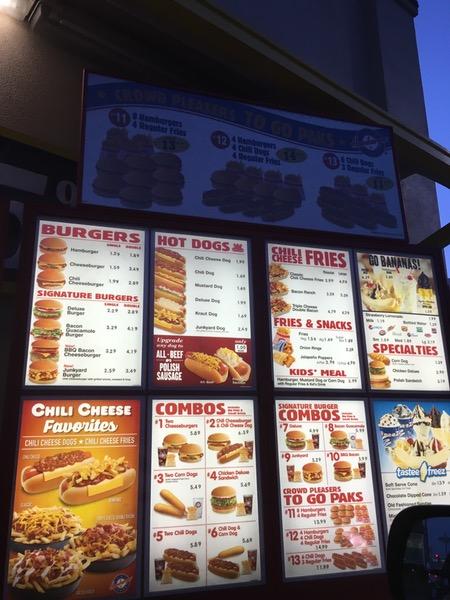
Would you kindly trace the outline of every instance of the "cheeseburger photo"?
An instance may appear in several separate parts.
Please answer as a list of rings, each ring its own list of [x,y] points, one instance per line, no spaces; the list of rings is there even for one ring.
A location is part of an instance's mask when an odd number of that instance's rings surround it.
[[[234,511],[237,503],[236,492],[234,488],[230,486],[220,486],[213,489],[211,493],[211,507],[214,512],[221,513],[229,513]]]
[[[40,288],[44,289],[48,289],[52,290],[62,288],[65,284],[65,279],[64,272],[60,270],[56,269],[46,269],[38,273],[37,278],[37,283]]]
[[[202,448],[198,444],[185,443],[180,447],[179,452],[179,459],[184,462],[196,462],[200,461],[203,456]]]
[[[352,478],[352,467],[350,463],[346,461],[339,461],[334,464],[334,477],[336,481],[350,481]]]
[[[341,450],[346,449],[350,446],[350,441],[348,437],[346,432],[341,430],[335,430],[331,432],[330,439],[330,444],[334,449]]]
[[[65,257],[61,254],[55,253],[46,253],[39,256],[38,261],[38,267],[41,269],[52,269],[63,270],[67,265]]]
[[[187,444],[187,440],[185,436],[177,433],[172,433],[174,434],[169,434],[164,437],[163,442],[163,447],[168,449],[169,451],[178,453],[183,445]]]
[[[207,439],[207,444],[209,449],[214,451],[218,451],[225,447],[231,443],[230,437],[225,433],[218,432],[209,435]]]
[[[305,449],[306,445],[305,435],[303,431],[294,429],[287,432],[286,437],[286,445],[289,449],[296,450],[301,450]]]
[[[318,483],[322,481],[322,466],[318,463],[305,463],[302,468],[303,479],[305,483]]]

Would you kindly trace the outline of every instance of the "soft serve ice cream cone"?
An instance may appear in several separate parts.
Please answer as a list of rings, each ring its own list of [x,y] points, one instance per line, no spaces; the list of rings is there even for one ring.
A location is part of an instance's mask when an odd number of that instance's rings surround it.
[[[429,441],[429,439],[431,428],[431,419],[425,413],[422,407],[417,404],[413,412],[413,427],[416,437],[418,441],[427,442]]]
[[[449,447],[450,447],[450,416],[443,410],[440,419],[440,428],[433,429],[433,436]]]

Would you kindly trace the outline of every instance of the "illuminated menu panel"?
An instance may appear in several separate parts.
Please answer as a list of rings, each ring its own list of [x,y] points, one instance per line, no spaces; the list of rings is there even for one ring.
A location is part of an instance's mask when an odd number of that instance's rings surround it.
[[[284,575],[286,579],[341,573],[365,572],[379,568],[381,564],[380,545],[368,441],[368,433],[364,402],[359,400],[343,401],[332,400],[324,401],[292,400],[285,399],[275,401],[280,494],[280,502],[284,563]]]
[[[126,399],[68,400],[23,400],[18,449],[13,505],[14,513],[9,541],[9,558],[16,577],[11,576],[8,582],[9,598],[25,592],[29,594],[54,595],[72,600],[83,597],[102,598],[119,593],[123,598],[135,597],[139,591],[138,550],[138,503],[140,447],[140,401]]]
[[[366,340],[370,386],[374,390],[403,390],[444,391],[449,389],[449,381],[436,292],[436,286],[432,262],[430,258],[357,252],[360,291],[363,310],[364,329]]]
[[[145,251],[145,234],[143,230],[78,223],[65,223],[41,220],[38,224],[38,234],[35,262],[25,380],[25,385],[98,386],[137,386],[141,384],[143,302]]]
[[[448,504],[450,497],[450,480],[448,475],[447,464],[450,452],[450,402],[438,400],[431,401],[409,400],[400,402],[392,400],[374,400],[373,405],[373,413],[381,475],[382,488],[385,510],[386,527],[389,529],[395,516],[403,509],[416,504]]]
[[[153,293],[154,297],[153,334],[153,383],[158,386],[173,387],[253,387],[250,286],[248,246],[246,240],[162,232],[155,232],[153,240]]]
[[[274,382],[277,388],[360,389],[361,382],[349,255],[347,251],[332,249],[323,249],[293,245],[268,244],[268,281],[270,300]]]
[[[250,399],[202,400],[160,400],[152,400],[150,497],[149,508],[150,514],[148,584],[150,592],[157,594],[204,587],[251,583],[261,581],[262,575],[259,521],[259,505],[254,403]],[[180,559],[184,560],[184,566],[180,567]]]

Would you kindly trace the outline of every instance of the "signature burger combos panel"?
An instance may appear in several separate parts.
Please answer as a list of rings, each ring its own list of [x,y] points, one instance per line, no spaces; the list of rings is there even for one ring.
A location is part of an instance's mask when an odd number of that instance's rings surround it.
[[[7,598],[25,597],[37,599],[46,596],[69,599],[93,597],[101,598],[119,594],[126,598],[135,596],[139,588],[139,574],[137,568],[139,459],[140,445],[140,404],[138,400],[23,400],[11,526],[9,541],[9,562],[7,578]]]
[[[445,391],[449,390],[449,381],[439,313],[439,307],[436,295],[435,280],[431,258],[357,252],[360,288],[370,384],[371,390],[402,390]]]
[[[377,400],[373,402],[373,414],[381,477],[382,493],[385,509],[386,528],[389,529],[395,516],[406,507],[417,504],[446,504],[450,495],[450,482],[447,467],[450,450],[450,402],[436,399],[428,401],[416,400],[409,400],[403,403],[393,400]]]
[[[153,361],[153,382],[154,386],[179,387],[250,387],[254,386],[251,331],[251,311],[248,242],[243,240],[171,233],[155,232],[153,239],[153,294],[154,298]]]
[[[339,400],[317,401],[279,399],[275,401],[282,533],[284,560],[284,575],[286,579],[370,571],[381,567],[380,542],[369,446],[366,415],[363,400]]]
[[[141,386],[145,236],[143,230],[39,220],[29,331],[25,385],[100,386]]]
[[[107,77],[89,73],[85,80],[83,148],[81,198],[83,203],[259,224],[273,223],[280,226],[403,239],[404,233],[397,179],[393,157],[390,129],[337,121],[277,110]]]
[[[188,399],[178,400],[154,399],[152,403],[151,428],[151,469],[148,486],[149,540],[148,588],[152,594],[208,587],[254,583],[262,580],[258,477],[254,403],[251,399],[195,400]]]
[[[361,379],[358,352],[358,345],[349,252],[335,249],[324,249],[276,244],[268,244],[268,289],[270,300],[273,364],[275,388],[361,389]]]

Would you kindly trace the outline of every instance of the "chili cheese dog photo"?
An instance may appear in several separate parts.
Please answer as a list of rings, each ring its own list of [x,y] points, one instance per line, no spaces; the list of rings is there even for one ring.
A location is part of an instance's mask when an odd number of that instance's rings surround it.
[[[63,479],[71,473],[95,461],[90,452],[78,450],[60,453],[44,457],[30,466],[23,468],[21,474],[21,485],[24,491],[30,494],[40,493],[58,488]]]
[[[63,479],[59,487],[59,497],[62,502],[68,505],[78,505],[93,502],[119,493],[127,489],[135,482],[136,476],[136,470],[128,465],[128,463],[123,457],[116,459],[106,456],[101,463],[97,460],[73,472],[70,476]]]
[[[233,579],[239,577],[240,573],[239,565],[231,561],[224,560],[220,558],[213,558],[208,561],[208,570],[212,573],[221,577]]]
[[[179,267],[174,265],[160,260],[156,260],[155,265],[155,272],[160,275],[167,278],[174,280],[179,280],[184,282],[186,278],[186,272],[183,267]]]
[[[186,327],[184,317],[177,313],[170,310],[166,309],[157,308],[155,304],[154,315],[154,323],[155,327],[176,333],[185,333]]]
[[[188,370],[207,382],[220,383],[224,383],[228,377],[229,369],[227,365],[217,357],[206,354],[202,352],[187,352],[184,364]]]
[[[242,443],[234,443],[236,444],[231,444],[225,447],[218,451],[217,455],[217,459],[219,463],[225,463],[230,461],[236,458],[240,455],[241,449],[244,447]]]
[[[185,264],[186,260],[184,256],[177,252],[166,248],[160,247],[155,248],[155,256],[156,260],[160,263],[166,264],[184,269]]]

